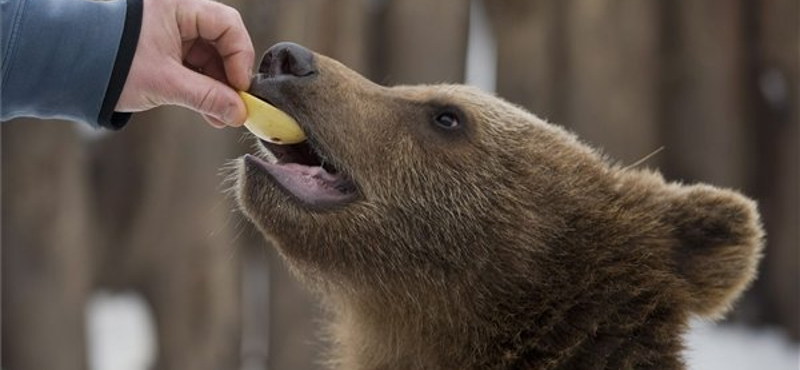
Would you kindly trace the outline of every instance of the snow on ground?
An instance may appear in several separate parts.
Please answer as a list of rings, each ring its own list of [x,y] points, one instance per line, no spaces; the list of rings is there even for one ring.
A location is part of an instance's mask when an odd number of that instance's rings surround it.
[[[687,349],[684,354],[690,370],[753,370],[757,369],[782,370],[800,370],[800,344],[790,342],[782,332],[774,329],[762,329],[758,330],[740,325],[721,325],[698,321],[693,323],[692,329],[685,337]]]
[[[150,368],[155,356],[155,332],[150,312],[144,301],[136,294],[119,294],[113,295],[101,292],[95,295],[87,307],[88,323],[88,338],[90,346],[90,370],[145,370]],[[687,348],[685,354],[690,370],[796,370],[800,369],[800,345],[791,343],[777,330],[759,330],[733,325],[719,325],[699,321],[692,324],[692,331],[685,336]]]
[[[87,338],[89,346],[89,362],[91,370],[150,370],[154,362],[156,352],[155,343],[155,330],[153,318],[147,303],[137,294],[112,294],[102,291],[94,294],[87,305]]]

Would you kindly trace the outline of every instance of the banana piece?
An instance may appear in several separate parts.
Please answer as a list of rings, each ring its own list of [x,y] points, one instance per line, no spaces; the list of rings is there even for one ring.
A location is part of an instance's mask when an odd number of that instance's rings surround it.
[[[248,115],[244,125],[249,131],[259,138],[274,144],[294,144],[302,142],[306,139],[306,135],[295,120],[287,114],[264,101],[253,96],[245,92],[238,92],[243,100],[247,109]]]

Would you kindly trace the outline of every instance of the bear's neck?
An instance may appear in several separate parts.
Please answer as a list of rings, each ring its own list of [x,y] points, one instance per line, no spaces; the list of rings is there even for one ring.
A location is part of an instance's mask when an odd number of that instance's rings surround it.
[[[487,364],[496,369],[526,369],[530,370],[555,369],[685,369],[680,355],[681,347],[680,326],[676,325],[675,315],[669,308],[657,306],[657,302],[645,300],[639,301],[635,298],[617,310],[609,310],[602,306],[608,302],[584,302],[562,310],[544,311],[533,320],[534,324],[513,334],[511,342],[500,346],[501,360]]]
[[[467,310],[434,307],[431,302],[414,302],[424,310],[413,315],[403,304],[381,305],[377,299],[373,305],[341,306],[336,309],[337,318],[331,327],[338,367],[343,370],[458,369],[518,369],[522,370],[559,369],[685,369],[680,355],[683,317],[663,303],[658,293],[647,293],[621,290],[610,294],[589,295],[581,301],[571,301],[566,297],[526,307],[526,311],[506,312],[493,307],[489,314]]]

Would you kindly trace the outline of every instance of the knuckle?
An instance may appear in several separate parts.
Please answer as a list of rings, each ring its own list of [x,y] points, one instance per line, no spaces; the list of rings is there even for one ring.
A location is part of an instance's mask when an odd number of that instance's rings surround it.
[[[251,63],[254,61],[255,57],[255,52],[253,48],[251,47],[246,47],[242,52],[244,56],[245,60]]]
[[[231,7],[225,6],[223,12],[224,17],[233,23],[238,23],[242,21],[240,14],[236,9]]]
[[[219,100],[219,95],[214,87],[209,87],[200,97],[197,103],[198,108],[202,111],[212,113],[218,105]]]

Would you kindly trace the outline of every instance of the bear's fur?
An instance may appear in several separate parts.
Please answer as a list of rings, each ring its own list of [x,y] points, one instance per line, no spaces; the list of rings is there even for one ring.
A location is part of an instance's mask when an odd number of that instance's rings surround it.
[[[719,318],[753,279],[761,252],[763,232],[754,202],[733,191],[707,186],[666,182],[657,172],[617,166],[568,132],[494,96],[463,85],[381,87],[332,60],[314,53],[311,74],[307,65],[294,77],[293,60],[274,60],[284,43],[268,51],[250,90],[296,118],[309,136],[308,143],[328,171],[353,182],[354,197],[337,202],[308,203],[284,178],[275,157],[286,162],[288,147],[266,146],[260,157],[248,156],[239,165],[237,197],[245,213],[278,248],[297,275],[321,296],[331,313],[332,366],[341,369],[683,369],[681,336],[691,316]],[[459,121],[457,127],[445,128],[453,119],[442,119],[442,112]]]

